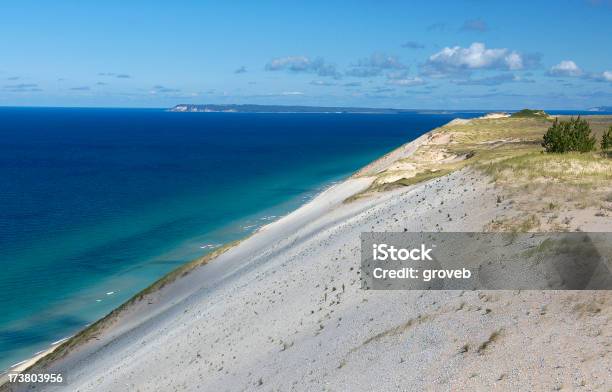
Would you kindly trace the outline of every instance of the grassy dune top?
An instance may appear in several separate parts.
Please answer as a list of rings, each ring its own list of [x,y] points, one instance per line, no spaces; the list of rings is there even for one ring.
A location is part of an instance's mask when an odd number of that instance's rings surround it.
[[[516,112],[511,115],[511,117],[516,118],[539,118],[537,117],[545,118],[549,116],[542,110],[523,109],[523,110]]]
[[[465,120],[456,120],[433,131],[412,155],[397,160],[375,174],[375,179],[370,188],[354,198],[413,184],[445,175],[451,172],[469,167],[487,175],[500,190],[499,200],[511,200],[519,214],[506,221],[492,222],[489,228],[496,230],[562,230],[569,226],[567,211],[594,209],[596,214],[607,217],[612,209],[612,157],[601,152],[553,154],[543,152],[541,144],[544,134],[551,125],[554,117],[533,115]],[[602,134],[612,123],[612,116],[585,116],[598,141]],[[569,116],[559,116],[561,121]]]

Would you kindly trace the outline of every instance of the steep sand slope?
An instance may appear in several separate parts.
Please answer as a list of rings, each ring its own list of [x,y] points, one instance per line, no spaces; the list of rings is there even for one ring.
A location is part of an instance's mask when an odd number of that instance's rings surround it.
[[[603,390],[610,385],[610,297],[609,293],[570,292],[377,292],[359,290],[358,270],[359,232],[372,230],[453,231],[481,230],[483,225],[509,206],[497,203],[495,188],[478,174],[464,170],[430,182],[384,194],[377,198],[336,205],[331,210],[306,222],[295,230],[285,231],[282,226],[292,219],[281,220],[265,230],[280,232],[274,244],[269,243],[263,248],[240,252],[240,245],[188,277],[195,291],[165,311],[89,352],[84,347],[51,368],[65,373],[71,383],[60,390],[254,390],[424,390],[530,390],[575,389],[584,384],[586,390]],[[209,284],[226,263],[241,265]]]
[[[221,256],[129,307],[114,321],[61,358],[37,365],[34,370],[63,372],[69,383],[61,386],[45,386],[43,390],[115,391],[192,390],[212,391],[261,390],[514,390],[609,390],[612,386],[612,331],[610,325],[612,298],[611,292],[425,291],[364,291],[359,288],[359,233],[367,231],[480,231],[502,218],[508,221],[523,213],[513,199],[499,196],[508,191],[495,185],[490,177],[468,167],[431,180],[343,203],[345,199],[370,187],[373,177],[356,177],[334,187],[290,215],[270,225]],[[416,150],[409,144],[392,159],[384,158],[360,173],[368,175],[379,173]],[[612,220],[591,215],[579,223],[582,230],[612,231]],[[578,227],[572,222],[567,223],[568,231]]]

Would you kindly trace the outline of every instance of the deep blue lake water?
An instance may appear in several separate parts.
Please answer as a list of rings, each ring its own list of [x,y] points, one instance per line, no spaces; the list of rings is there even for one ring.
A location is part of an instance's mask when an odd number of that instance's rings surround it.
[[[105,314],[175,267],[205,253],[219,244],[243,237],[262,225],[296,208],[325,187],[345,177],[377,157],[458,116],[473,117],[483,113],[413,114],[282,114],[172,113],[161,110],[26,108],[0,108],[0,305],[0,370],[24,359],[53,342],[76,332]]]

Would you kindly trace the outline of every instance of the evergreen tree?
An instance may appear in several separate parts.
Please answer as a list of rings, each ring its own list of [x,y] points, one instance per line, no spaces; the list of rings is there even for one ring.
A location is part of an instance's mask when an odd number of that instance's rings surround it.
[[[612,124],[604,134],[603,134],[601,142],[601,150],[604,151],[608,150],[608,149],[612,148]]]
[[[572,117],[569,121],[559,121],[556,119],[552,126],[548,130],[544,136],[542,144],[546,152],[561,153],[572,151],[587,152],[593,150],[596,142],[595,137],[591,135],[591,130],[587,121],[582,119],[578,116],[576,119]]]

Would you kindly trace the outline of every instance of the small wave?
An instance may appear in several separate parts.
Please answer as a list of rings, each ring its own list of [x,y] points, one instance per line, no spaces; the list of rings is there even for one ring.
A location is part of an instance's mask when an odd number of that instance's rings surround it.
[[[220,244],[207,244],[199,247],[202,249],[212,249],[216,248],[220,246]]]
[[[267,221],[272,220],[278,217],[277,215],[272,215],[268,216],[265,216],[259,219],[262,220]]]
[[[25,360],[21,361],[10,366],[10,368],[13,368],[18,366],[27,362],[29,360]]]
[[[67,337],[66,337],[52,343],[50,344],[53,346],[63,342],[69,339],[70,337],[71,336]]]

